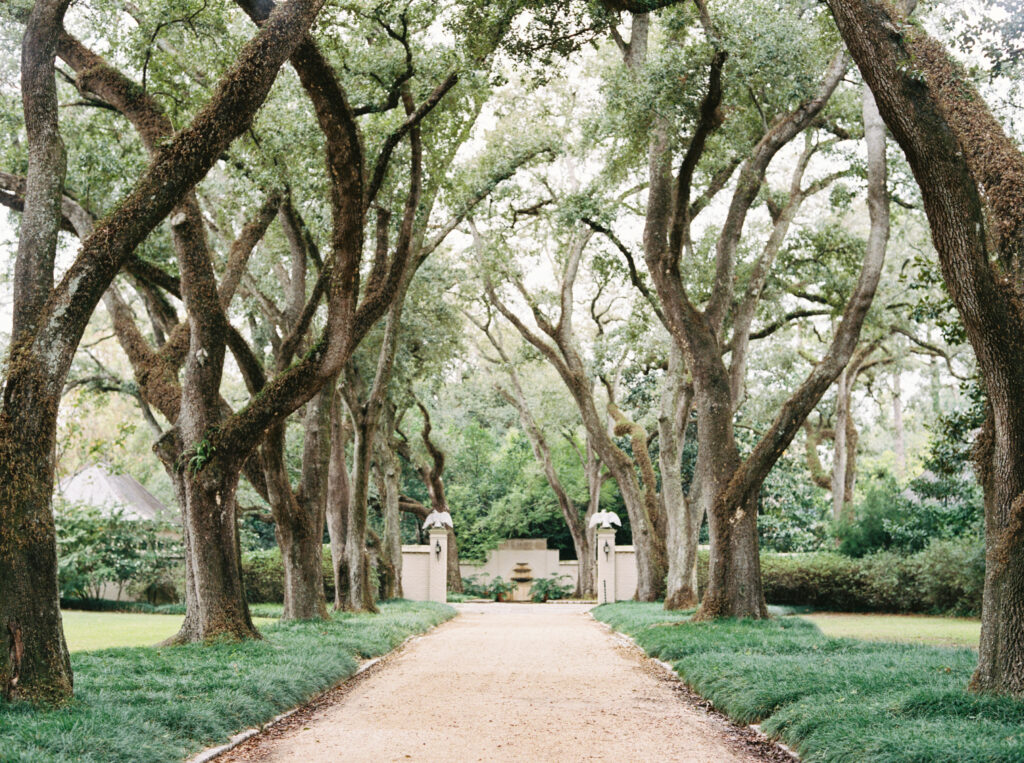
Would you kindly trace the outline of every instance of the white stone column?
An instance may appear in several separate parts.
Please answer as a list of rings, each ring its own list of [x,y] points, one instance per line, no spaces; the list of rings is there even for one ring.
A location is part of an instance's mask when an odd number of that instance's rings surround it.
[[[447,529],[443,527],[432,527],[429,532],[429,545],[428,581],[429,601],[445,603],[447,599]]]
[[[596,532],[597,576],[597,599],[599,604],[616,602],[615,544],[615,528],[598,528]]]

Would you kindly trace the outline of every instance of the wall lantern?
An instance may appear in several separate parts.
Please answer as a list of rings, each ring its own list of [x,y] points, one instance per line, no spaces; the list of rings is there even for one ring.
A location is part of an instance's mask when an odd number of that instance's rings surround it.
[[[607,561],[610,557],[610,553],[612,549],[608,541],[606,539],[603,546],[603,551],[605,554]]]
[[[434,552],[437,559],[440,559],[441,551],[442,553],[442,548],[439,540],[435,540]]]

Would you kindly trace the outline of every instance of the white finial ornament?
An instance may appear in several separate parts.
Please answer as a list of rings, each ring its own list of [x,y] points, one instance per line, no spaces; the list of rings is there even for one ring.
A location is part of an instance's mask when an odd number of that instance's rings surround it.
[[[450,513],[446,511],[442,512],[434,510],[426,518],[423,525],[423,529],[429,529],[433,527],[444,527],[453,528],[453,523]]]
[[[602,529],[609,529],[613,525],[621,527],[621,521],[616,513],[609,511],[599,511],[592,516],[588,526],[592,528],[600,524]]]

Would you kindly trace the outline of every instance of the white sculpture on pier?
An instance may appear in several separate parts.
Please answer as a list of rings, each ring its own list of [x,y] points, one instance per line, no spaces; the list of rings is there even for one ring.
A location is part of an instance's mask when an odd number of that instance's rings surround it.
[[[444,527],[453,528],[453,522],[450,513],[446,511],[441,512],[434,509],[426,518],[423,525],[423,529],[426,530],[435,527]]]
[[[610,529],[612,524],[621,527],[621,522],[617,514],[611,511],[600,511],[591,516],[588,527],[592,528],[596,526],[600,523],[602,529]]]

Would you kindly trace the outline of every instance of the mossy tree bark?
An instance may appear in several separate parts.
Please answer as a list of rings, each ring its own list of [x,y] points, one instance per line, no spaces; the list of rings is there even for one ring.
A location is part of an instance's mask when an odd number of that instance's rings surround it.
[[[828,0],[840,32],[878,104],[879,111],[903,151],[919,185],[946,286],[961,317],[978,362],[988,397],[989,414],[975,447],[976,466],[985,497],[986,569],[978,668],[970,684],[975,690],[1024,696],[1024,410],[1021,401],[1024,396],[1024,311],[1021,307],[1024,244],[1024,156],[991,113],[969,77],[941,46],[918,26],[906,22],[889,4],[870,0]]]
[[[694,488],[708,511],[711,548],[709,582],[697,617],[766,617],[758,557],[757,500],[763,480],[828,387],[845,366],[853,350],[876,287],[884,256],[889,221],[874,214],[880,207],[873,200],[884,199],[884,132],[869,139],[872,195],[872,239],[860,278],[827,354],[786,403],[749,458],[741,460],[733,429],[733,415],[742,397],[747,347],[751,338],[751,322],[773,260],[799,202],[815,189],[802,187],[799,181],[810,155],[805,151],[786,207],[772,210],[776,228],[754,269],[748,288],[733,317],[734,334],[728,346],[732,356],[729,368],[723,359],[725,315],[733,308],[736,254],[746,218],[764,183],[767,168],[778,152],[812,124],[829,100],[848,66],[843,53],[836,53],[813,96],[771,124],[743,162],[716,245],[711,295],[702,311],[691,302],[679,267],[692,219],[725,184],[714,178],[703,196],[691,202],[691,182],[709,136],[721,125],[722,76],[727,53],[718,49],[711,60],[707,94],[701,106],[698,121],[677,173],[672,172],[672,144],[666,120],[655,116],[649,151],[649,185],[643,242],[644,258],[659,298],[661,318],[682,355],[692,380],[697,420],[698,458]],[[635,17],[630,41],[616,37],[627,68],[639,72],[647,58],[649,21],[642,13]],[[704,2],[698,2],[699,20],[710,40],[718,38]],[[629,259],[631,275],[635,273],[632,257],[609,230],[590,222],[591,227],[609,236]]]
[[[0,694],[3,698],[57,703],[71,697],[73,677],[62,628],[58,590],[55,534],[51,505],[54,474],[55,424],[59,397],[46,393],[46,379],[36,378],[33,384],[7,385],[0,414]],[[45,303],[51,294],[66,166],[64,145],[59,132],[55,68],[56,42],[68,4],[67,0],[39,0],[30,12],[22,44],[21,92],[29,147],[29,162],[14,278],[12,341],[14,348],[34,335],[46,316]],[[9,362],[13,365],[26,360],[12,354]]]
[[[403,598],[402,579],[401,504],[401,468],[394,444],[391,442],[396,424],[394,406],[388,400],[377,435],[375,446],[376,469],[378,477],[378,492],[381,498],[384,528],[384,536],[382,540],[381,554],[385,564],[391,572],[390,578],[382,583],[381,596],[386,599]]]
[[[19,467],[18,473],[0,474],[0,682],[6,695],[22,695],[43,700],[60,700],[70,694],[71,678],[61,632],[56,587],[55,541],[49,499],[53,488],[53,452],[59,398],[80,338],[98,301],[135,248],[171,211],[236,137],[245,130],[268,93],[277,71],[306,28],[311,24],[323,0],[300,0],[279,11],[241,51],[209,101],[188,127],[170,139],[120,204],[82,242],[81,250],[56,287],[53,283],[52,256],[40,247],[46,239],[55,241],[55,230],[61,224],[60,183],[63,172],[55,173],[53,142],[56,134],[53,63],[61,32],[64,3],[37,2],[29,16],[23,74],[31,79],[23,89],[30,135],[37,127],[50,133],[50,161],[44,177],[33,166],[30,170],[25,210],[30,230],[37,227],[36,214],[42,208],[36,197],[48,196],[53,237],[39,227],[33,252],[18,252],[31,277],[17,280],[35,290],[28,301],[21,299],[0,413],[0,456],[3,456],[3,471]],[[24,618],[21,609],[28,605],[38,614]]]

